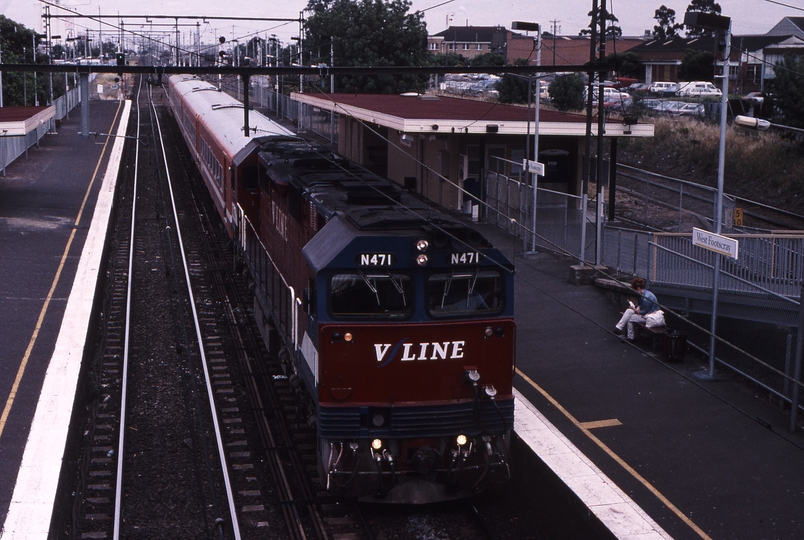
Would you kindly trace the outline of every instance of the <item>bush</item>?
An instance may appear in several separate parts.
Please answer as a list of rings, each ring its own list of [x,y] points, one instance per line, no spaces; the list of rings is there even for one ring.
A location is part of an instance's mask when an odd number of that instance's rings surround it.
[[[729,125],[727,129],[726,158],[724,169],[725,192],[799,213],[804,210],[804,182],[800,173],[804,156],[804,147],[792,142],[773,132],[757,132]],[[654,138],[623,139],[618,159],[623,163],[674,177],[712,186],[717,186],[718,155],[720,140],[719,125],[693,120],[666,118],[657,118],[654,122]]]
[[[584,82],[583,77],[579,74],[557,76],[547,89],[553,104],[559,111],[578,110],[583,108],[584,101],[583,97],[584,89]]]

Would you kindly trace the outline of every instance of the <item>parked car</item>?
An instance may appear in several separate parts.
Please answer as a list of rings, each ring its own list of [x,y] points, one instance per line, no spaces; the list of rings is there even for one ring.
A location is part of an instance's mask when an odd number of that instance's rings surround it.
[[[612,81],[614,88],[622,90],[626,90],[628,88],[632,85],[638,82],[638,80],[634,78],[622,77],[615,77]]]
[[[671,82],[662,82],[660,81],[651,83],[649,90],[650,93],[660,95],[667,96],[671,96],[676,94],[678,90],[678,84]]]
[[[663,100],[659,100],[659,103],[652,109],[656,112],[662,114],[672,114],[686,104],[685,102],[677,101]]]
[[[741,99],[751,104],[757,105],[761,105],[764,101],[764,94],[761,92],[750,92],[745,96]]]
[[[603,87],[603,99],[604,103],[607,103],[625,99],[630,99],[631,95],[625,92],[621,92],[615,88],[609,87]],[[598,91],[593,91],[593,102],[598,102]],[[584,95],[584,101],[588,101],[587,95],[587,91],[585,88]]]
[[[722,91],[716,87],[713,83],[704,81],[692,81],[681,85],[676,95],[688,97],[693,96],[722,96]]]
[[[611,101],[604,101],[604,108],[611,112],[625,113],[632,107],[633,103],[633,99],[629,97],[624,99],[618,99]]]
[[[702,104],[694,103],[685,103],[677,109],[670,110],[669,113],[674,116],[685,117],[691,117],[700,118],[704,116],[705,112],[705,108]]]
[[[650,85],[645,83],[634,83],[629,86],[627,90],[631,94],[648,92]]]

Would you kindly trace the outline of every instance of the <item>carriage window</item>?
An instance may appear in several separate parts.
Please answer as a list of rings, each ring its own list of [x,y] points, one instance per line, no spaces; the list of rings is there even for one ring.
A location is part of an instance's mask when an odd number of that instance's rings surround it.
[[[414,284],[409,275],[388,272],[380,273],[353,272],[337,274],[331,278],[330,287],[330,305],[333,316],[337,318],[405,318],[411,315],[413,310]]]
[[[430,313],[434,317],[489,315],[500,312],[503,307],[503,279],[498,271],[477,269],[473,271],[458,271],[437,273],[430,276],[427,283],[427,307]]]

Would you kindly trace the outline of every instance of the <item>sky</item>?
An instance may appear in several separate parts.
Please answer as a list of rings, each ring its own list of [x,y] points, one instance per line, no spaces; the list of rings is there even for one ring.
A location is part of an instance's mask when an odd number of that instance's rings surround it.
[[[544,31],[554,31],[559,35],[576,35],[588,25],[593,0],[413,0],[411,11],[424,10],[428,33],[435,34],[451,26],[510,26],[514,20],[540,23]],[[83,15],[168,15],[249,18],[253,17],[298,19],[308,0],[196,0],[192,3],[182,0],[48,0],[48,4],[66,6]],[[732,18],[732,34],[764,34],[786,16],[804,17],[804,0],[718,0],[722,15]],[[662,4],[676,11],[676,22],[681,23],[690,0],[607,0],[607,7],[619,20],[619,24],[625,36],[641,36],[656,24],[653,15]],[[232,20],[208,20],[200,26],[202,42],[212,42],[216,36],[248,39],[257,31],[263,38],[273,34],[285,43],[298,34],[298,22],[251,22]],[[43,32],[42,13],[45,3],[35,0],[0,0],[0,12],[7,17],[39,32]],[[153,27],[141,19],[128,21],[124,26],[136,31],[140,29],[158,29],[159,19],[152,20]],[[100,25],[96,22],[83,22],[93,30],[97,31]],[[182,29],[188,32],[195,27],[197,20],[186,20],[191,26]],[[50,12],[53,16],[64,11],[52,6]],[[104,24],[102,32],[113,31]],[[54,34],[61,31],[54,22]],[[173,19],[160,21],[172,25]]]

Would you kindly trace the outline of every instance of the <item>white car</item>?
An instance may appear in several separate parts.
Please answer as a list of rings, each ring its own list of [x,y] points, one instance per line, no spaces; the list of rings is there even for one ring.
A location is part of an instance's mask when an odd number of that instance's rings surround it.
[[[631,95],[627,93],[623,92],[611,87],[603,87],[603,99],[604,103],[619,101],[626,99],[631,99]],[[593,102],[598,102],[598,92],[596,89],[593,93]],[[587,88],[584,91],[584,101],[588,101],[588,97]]]
[[[713,83],[704,81],[694,81],[692,82],[686,83],[681,86],[678,91],[678,96],[721,96],[722,94],[721,90],[716,87]]]
[[[741,98],[751,104],[760,105],[764,102],[764,94],[761,92],[752,92]]]

